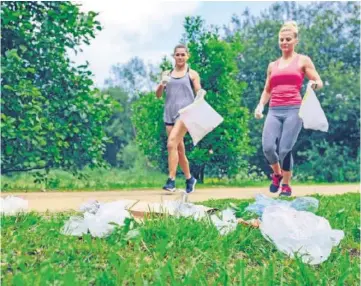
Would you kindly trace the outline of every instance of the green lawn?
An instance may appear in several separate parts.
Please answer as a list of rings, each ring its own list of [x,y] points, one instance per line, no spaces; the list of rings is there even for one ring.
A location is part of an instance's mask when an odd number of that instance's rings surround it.
[[[167,178],[166,174],[155,171],[145,170],[130,170],[112,169],[108,170],[100,169],[95,170],[86,170],[81,173],[87,176],[80,179],[75,177],[71,174],[64,171],[58,170],[51,171],[48,178],[48,182],[46,186],[39,183],[34,183],[34,178],[31,172],[21,173],[10,176],[1,176],[1,188],[2,192],[12,192],[16,191],[31,192],[40,191],[45,188],[47,192],[56,191],[86,191],[109,190],[153,189],[160,189],[164,184]],[[206,177],[204,184],[198,184],[196,188],[225,187],[256,187],[261,186],[265,187],[269,185],[269,180],[263,176],[258,178],[256,174],[250,174],[247,178],[243,177],[239,177],[231,180],[226,178],[219,179]],[[176,183],[178,188],[184,188],[185,184],[184,177],[181,175],[177,177]],[[330,183],[308,182],[300,182],[294,181],[292,185],[326,184]]]
[[[320,201],[320,208],[317,214],[327,218],[333,228],[345,230],[345,237],[338,247],[334,248],[331,255],[327,261],[317,266],[310,266],[297,260],[289,259],[263,238],[259,230],[239,225],[236,231],[226,236],[220,236],[215,228],[205,221],[199,222],[184,218],[179,219],[168,217],[149,219],[144,224],[135,226],[140,230],[141,236],[126,241],[125,236],[128,230],[128,226],[116,230],[111,236],[101,239],[86,235],[81,238],[61,235],[60,229],[71,214],[67,213],[42,215],[33,213],[12,217],[1,217],[1,272],[3,285],[328,285],[359,285],[360,277],[360,194],[347,194],[327,197],[316,196]],[[236,214],[246,216],[241,212],[251,200],[212,200],[201,204],[224,209],[232,202],[240,206],[241,211]]]

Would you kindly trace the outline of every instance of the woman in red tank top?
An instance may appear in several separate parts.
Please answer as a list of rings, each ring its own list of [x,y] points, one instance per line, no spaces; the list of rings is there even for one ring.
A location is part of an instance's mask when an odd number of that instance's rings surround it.
[[[280,195],[291,196],[290,180],[291,181],[293,163],[292,150],[302,126],[302,120],[299,118],[298,113],[302,100],[300,92],[305,75],[311,82],[312,88],[316,90],[323,87],[322,81],[311,59],[307,56],[296,53],[295,48],[298,42],[298,30],[296,22],[292,21],[284,24],[281,28],[279,34],[279,46],[282,52],[281,58],[269,64],[267,72],[267,77],[262,95],[259,103],[255,111],[255,116],[258,120],[263,117],[262,113],[265,105],[270,101],[268,114],[264,126],[262,138],[263,151],[265,156],[273,171],[272,180],[270,187],[270,192],[276,192],[281,189]]]

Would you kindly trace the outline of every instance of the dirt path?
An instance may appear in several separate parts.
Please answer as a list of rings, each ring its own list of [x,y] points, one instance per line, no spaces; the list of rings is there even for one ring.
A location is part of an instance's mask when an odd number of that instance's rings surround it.
[[[12,195],[21,197],[29,201],[29,209],[42,212],[47,210],[54,212],[69,210],[77,210],[81,204],[91,199],[95,199],[101,202],[113,201],[122,199],[133,200],[138,200],[142,202],[160,202],[163,200],[175,200],[181,197],[181,192],[170,193],[160,190],[133,190],[131,191],[114,191],[80,192],[24,193],[2,193],[1,197]],[[203,189],[195,190],[197,191],[189,196],[189,202],[198,202],[213,199],[223,199],[227,198],[242,199],[246,199],[253,198],[255,194],[261,193],[273,197],[277,197],[277,195],[269,193],[266,187],[257,187],[255,188],[221,188]],[[336,185],[324,186],[320,185],[302,186],[293,186],[293,192],[294,196],[304,196],[313,194],[332,195],[341,194],[351,192],[355,193],[360,191],[360,184],[350,184],[348,185]]]

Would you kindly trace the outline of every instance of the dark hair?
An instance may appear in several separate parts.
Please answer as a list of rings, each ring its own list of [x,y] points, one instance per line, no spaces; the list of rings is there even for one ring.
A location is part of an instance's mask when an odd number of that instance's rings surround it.
[[[186,53],[189,53],[189,51],[187,47],[183,44],[180,44],[176,45],[174,49],[174,54],[178,48],[182,48],[186,50]]]

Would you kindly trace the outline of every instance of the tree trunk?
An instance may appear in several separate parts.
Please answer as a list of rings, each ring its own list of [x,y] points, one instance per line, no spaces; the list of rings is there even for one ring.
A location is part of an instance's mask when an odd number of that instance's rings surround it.
[[[193,176],[196,178],[198,183],[203,184],[204,180],[204,175],[205,165],[203,164],[204,165],[199,165],[195,166],[193,170],[192,171]]]
[[[199,183],[203,184],[204,182],[204,177],[205,165],[202,165],[200,173],[200,178]]]

